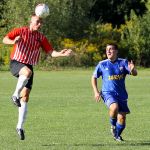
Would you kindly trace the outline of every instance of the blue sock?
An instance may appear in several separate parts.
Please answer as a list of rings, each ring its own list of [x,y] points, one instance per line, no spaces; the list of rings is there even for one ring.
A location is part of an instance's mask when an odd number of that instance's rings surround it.
[[[116,126],[117,118],[114,118],[110,117],[110,123],[112,126]]]
[[[125,124],[122,125],[118,123],[116,123],[116,137],[120,136],[122,132],[125,128]]]

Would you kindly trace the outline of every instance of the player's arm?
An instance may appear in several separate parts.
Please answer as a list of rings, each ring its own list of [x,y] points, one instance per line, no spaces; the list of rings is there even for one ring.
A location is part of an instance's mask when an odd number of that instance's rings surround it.
[[[137,74],[137,71],[134,64],[132,60],[130,61],[132,62],[128,62],[128,67],[130,70],[130,74],[134,76],[138,75]]]
[[[21,39],[20,32],[21,34],[21,28],[16,28],[14,29],[7,34],[3,39],[3,43],[6,44],[14,44],[18,43]]]
[[[94,95],[96,102],[99,102],[100,100],[100,95],[97,85],[97,78],[96,78],[93,76],[92,75],[91,82],[94,93]]]
[[[6,44],[14,44],[18,43],[21,39],[21,37],[20,36],[16,36],[14,39],[10,39],[9,36],[5,36],[3,39],[3,43]]]
[[[72,54],[72,50],[70,49],[64,49],[60,51],[57,51],[52,48],[52,46],[48,41],[46,37],[44,37],[44,38],[41,42],[42,47],[47,54],[52,56],[53,57],[69,56]]]

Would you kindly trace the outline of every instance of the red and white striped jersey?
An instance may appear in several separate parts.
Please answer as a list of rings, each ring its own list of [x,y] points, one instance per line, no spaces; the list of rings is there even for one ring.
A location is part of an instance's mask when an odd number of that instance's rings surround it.
[[[48,52],[53,51],[53,49],[51,45],[48,41],[46,37],[41,33],[37,31],[29,31],[31,30],[27,27],[20,27],[22,28],[18,28],[14,29],[7,34],[8,37],[13,40],[16,36],[20,36],[21,38],[21,39],[18,43],[14,45],[13,51],[11,53],[11,60],[16,60],[23,63],[32,65],[36,65],[38,63],[40,54],[40,48],[42,48],[46,53],[50,53]]]

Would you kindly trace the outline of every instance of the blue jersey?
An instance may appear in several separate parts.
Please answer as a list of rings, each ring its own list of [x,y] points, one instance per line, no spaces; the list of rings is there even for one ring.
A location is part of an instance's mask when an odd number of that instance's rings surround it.
[[[116,97],[116,98],[121,100],[125,100],[129,97],[128,96],[125,86],[125,78],[127,74],[130,74],[130,71],[128,67],[128,61],[126,59],[116,58],[118,59],[114,62],[113,63],[108,59],[99,62],[99,63],[96,67],[93,75],[94,75],[95,78],[100,78],[98,77],[102,76],[102,94],[106,96],[108,95],[112,95]]]

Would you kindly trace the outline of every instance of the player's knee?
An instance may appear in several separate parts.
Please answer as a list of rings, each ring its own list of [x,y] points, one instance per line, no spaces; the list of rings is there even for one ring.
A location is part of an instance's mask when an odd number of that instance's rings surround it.
[[[110,113],[115,114],[119,113],[118,112],[118,104],[117,103],[113,103],[112,105],[111,103],[109,110],[110,108]]]
[[[23,88],[20,95],[22,101],[26,102],[30,101],[29,100],[30,89],[26,88]]]
[[[25,93],[21,95],[21,100],[25,102],[28,102],[29,100],[29,93]]]
[[[123,115],[119,115],[118,118],[118,122],[121,124],[125,124],[126,118],[127,117]]]
[[[31,77],[32,73],[32,72],[29,68],[28,71],[27,69],[25,73],[27,77]]]
[[[27,67],[26,66],[24,67],[20,70],[20,74],[22,74],[28,77],[28,78],[31,77],[32,73],[32,70],[31,70]]]

